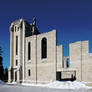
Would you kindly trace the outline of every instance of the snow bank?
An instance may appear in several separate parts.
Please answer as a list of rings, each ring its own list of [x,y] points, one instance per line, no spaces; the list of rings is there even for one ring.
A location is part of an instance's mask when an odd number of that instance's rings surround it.
[[[17,82],[13,82],[11,83],[7,83],[10,84],[17,84]]]
[[[69,81],[65,82],[56,81],[48,84],[46,85],[50,88],[63,89],[75,89],[86,88],[90,88],[84,84],[85,83],[75,81],[73,82]]]
[[[0,85],[5,85],[6,83],[0,80]]]
[[[23,86],[37,86],[42,87],[46,87],[46,85],[44,84],[34,84],[26,83],[22,83]]]
[[[50,88],[61,89],[74,89],[87,88],[85,89],[90,88],[83,83],[84,82],[80,82],[74,81],[75,82],[67,81],[63,82],[59,81],[54,81],[56,82],[51,82],[48,84],[42,84],[44,85],[40,84],[32,84],[22,83],[22,85],[27,86],[37,86]]]

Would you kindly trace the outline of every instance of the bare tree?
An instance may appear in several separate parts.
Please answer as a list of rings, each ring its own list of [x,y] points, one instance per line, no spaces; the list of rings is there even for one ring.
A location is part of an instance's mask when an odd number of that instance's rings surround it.
[[[3,61],[2,54],[3,52],[1,46],[0,48],[0,80],[4,80],[4,74]]]

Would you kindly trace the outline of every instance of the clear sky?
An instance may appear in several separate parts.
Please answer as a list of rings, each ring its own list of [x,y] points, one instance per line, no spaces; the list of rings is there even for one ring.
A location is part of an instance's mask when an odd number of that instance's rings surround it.
[[[38,28],[41,33],[51,31],[52,29],[56,29],[58,33],[58,44],[62,44],[64,47],[64,56],[68,56],[69,54],[68,47],[69,43],[70,43],[82,40],[89,40],[90,42],[90,52],[92,52],[92,48],[91,50],[92,44],[92,0],[0,0],[0,46],[2,46],[3,50],[3,56],[4,60],[3,61],[4,67],[8,67],[9,65],[9,49],[10,51],[9,44],[10,44],[9,41],[10,37],[9,32],[9,27],[12,21],[14,21],[18,19],[23,18],[31,23],[32,23],[33,16],[37,18],[37,24]]]

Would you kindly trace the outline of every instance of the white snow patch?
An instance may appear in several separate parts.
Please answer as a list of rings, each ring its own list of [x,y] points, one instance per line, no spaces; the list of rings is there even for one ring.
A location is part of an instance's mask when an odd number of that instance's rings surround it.
[[[37,86],[42,87],[46,87],[46,84],[34,84],[26,83],[22,83],[23,86]]]
[[[86,86],[85,83],[81,82],[73,81],[75,82],[67,81],[63,82],[59,81],[54,81],[56,82],[51,82],[47,84],[34,84],[22,83],[22,85],[27,86],[34,86],[45,87],[49,88],[62,89],[75,89],[86,88],[86,89],[91,87]]]
[[[6,85],[6,83],[0,80],[0,85]]]
[[[10,84],[17,84],[17,82],[13,82],[11,83],[7,83]]]
[[[90,88],[84,84],[85,83],[75,81],[73,82],[69,81],[65,82],[54,81],[56,82],[53,82],[46,85],[50,88],[65,89],[75,89],[86,88]]]

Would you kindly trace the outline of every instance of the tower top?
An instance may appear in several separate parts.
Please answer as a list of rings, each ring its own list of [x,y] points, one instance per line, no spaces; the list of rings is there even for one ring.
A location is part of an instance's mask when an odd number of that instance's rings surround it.
[[[36,26],[36,18],[34,16],[33,21],[33,25]]]
[[[24,28],[26,32],[26,36],[30,36],[40,34],[40,32],[39,32],[37,27],[36,24],[36,18],[33,18],[33,23],[31,24],[27,21],[23,19],[20,19],[15,21],[11,23],[10,30],[11,31],[13,32],[15,29],[20,29],[20,31],[23,27],[24,24]]]

